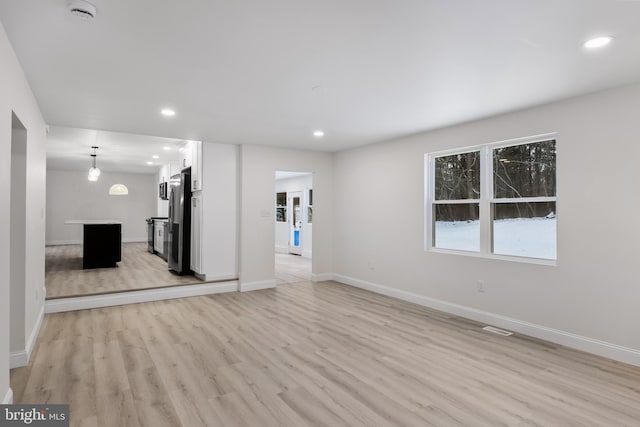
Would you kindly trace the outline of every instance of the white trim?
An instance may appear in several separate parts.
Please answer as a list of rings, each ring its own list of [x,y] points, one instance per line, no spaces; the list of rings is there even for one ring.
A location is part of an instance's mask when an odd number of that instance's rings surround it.
[[[229,282],[208,283],[193,285],[187,285],[127,292],[122,292],[98,295],[55,299],[46,301],[45,306],[45,313],[53,313],[122,305],[165,300],[170,299],[198,296],[229,292],[236,292],[238,285],[237,281],[227,281]]]
[[[69,245],[79,245],[83,244],[83,240],[53,240],[47,241],[45,243],[46,246]],[[148,242],[147,237],[134,237],[130,238],[123,238],[121,243],[144,243]]]
[[[319,274],[311,274],[311,281],[314,282],[318,282],[335,280],[334,278],[334,274],[332,273],[321,273]]]
[[[15,352],[11,352],[9,361],[11,369],[27,366],[31,355],[39,334],[43,320],[45,311],[44,303],[43,304],[37,317],[34,326],[26,343],[25,349]]]
[[[130,238],[122,238],[122,243],[146,243],[148,242],[148,238],[146,237],[132,237]]]
[[[288,246],[280,246],[276,245],[275,248],[275,252],[278,253],[282,253],[287,254],[288,252]]]
[[[238,281],[238,275],[236,274],[214,275],[216,276],[205,275],[207,274],[194,273],[194,277],[195,276],[201,280],[209,282],[219,282]]]
[[[579,335],[484,311],[424,296],[401,290],[337,274],[333,274],[333,280],[341,283],[413,303],[487,324],[496,326],[525,335],[537,338],[582,351],[640,367],[640,350],[626,347]]]
[[[240,283],[238,289],[241,292],[251,291],[258,290],[274,288],[276,287],[276,281],[274,278],[273,280],[257,281],[256,282]]]
[[[307,258],[312,258],[312,251],[310,250],[303,250],[302,255],[302,257]]]
[[[2,404],[12,404],[13,402],[13,392],[11,388],[9,387],[2,402]]]
[[[27,366],[28,364],[28,356],[26,350],[19,350],[21,351],[10,352],[9,357],[9,368],[12,369]]]
[[[82,240],[53,240],[49,241],[46,241],[45,244],[47,246],[69,245],[82,244]]]

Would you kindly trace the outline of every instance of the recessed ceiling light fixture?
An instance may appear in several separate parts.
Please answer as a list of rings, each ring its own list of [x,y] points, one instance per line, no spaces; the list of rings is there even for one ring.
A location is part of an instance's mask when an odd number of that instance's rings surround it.
[[[313,132],[313,136],[317,138],[321,138],[324,137],[325,134],[324,131],[320,130],[317,130]]]
[[[82,0],[72,0],[68,2],[68,9],[71,14],[75,17],[85,20],[91,20],[95,18],[97,12],[96,7],[92,4],[86,1]]]
[[[164,146],[163,149],[167,151],[171,150],[171,147],[169,146]]]
[[[176,113],[173,109],[165,108],[161,110],[161,114],[166,117],[172,117],[176,115]]]
[[[149,161],[147,161],[146,164],[149,165],[153,165],[153,162]]]
[[[612,42],[613,38],[614,37],[608,36],[600,36],[588,40],[585,42],[583,46],[588,49],[595,49],[603,47],[608,45]]]
[[[155,159],[159,159],[159,156],[157,155],[153,155],[152,158]]]

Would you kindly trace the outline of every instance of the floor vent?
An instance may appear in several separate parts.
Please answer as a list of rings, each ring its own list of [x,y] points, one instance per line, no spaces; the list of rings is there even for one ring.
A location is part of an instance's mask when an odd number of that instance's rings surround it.
[[[504,330],[491,326],[486,326],[482,328],[483,330],[494,333],[500,335],[505,336],[509,336],[513,334],[512,332]]]

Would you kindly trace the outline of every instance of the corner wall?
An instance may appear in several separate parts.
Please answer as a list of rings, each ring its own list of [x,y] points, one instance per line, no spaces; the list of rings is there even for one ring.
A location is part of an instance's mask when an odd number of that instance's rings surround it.
[[[520,327],[521,331],[640,365],[640,322],[638,272],[640,229],[638,225],[640,169],[636,164],[640,154],[640,85],[632,85],[535,108],[335,154],[334,173],[334,206],[340,206],[340,221],[334,221],[333,263],[339,280],[406,298],[485,321],[493,321],[507,327]],[[558,217],[558,266],[549,266],[424,251],[424,153],[540,134],[557,131]],[[477,292],[477,280],[485,280],[486,293]]]
[[[25,318],[25,355],[27,355],[37,333],[44,306],[44,245],[45,241],[46,131],[45,124],[37,103],[5,33],[4,28],[0,22],[0,103],[0,193],[5,198],[5,203],[0,204],[0,403],[10,396],[9,374],[9,310],[24,310]],[[10,187],[12,111],[27,129],[26,231],[25,244],[26,248],[25,307],[9,307],[9,264],[10,208],[8,198]]]
[[[275,210],[274,195],[276,170],[289,171],[307,171],[313,173],[314,197],[314,229],[312,271],[316,279],[333,272],[332,242],[333,216],[333,153],[283,149],[249,145],[242,145],[240,149],[241,204],[240,223],[240,282],[241,290],[256,289],[275,286],[274,256],[275,238]]]

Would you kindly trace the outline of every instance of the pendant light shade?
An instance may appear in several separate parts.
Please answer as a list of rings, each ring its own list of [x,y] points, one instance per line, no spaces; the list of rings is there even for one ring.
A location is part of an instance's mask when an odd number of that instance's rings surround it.
[[[111,186],[109,191],[109,195],[128,195],[128,188],[123,184],[115,184]]]
[[[97,158],[96,150],[100,147],[94,146],[92,146],[93,152],[91,155],[92,159],[92,165],[88,173],[88,179],[93,182],[97,181],[101,173],[100,169],[96,167],[96,156]]]

